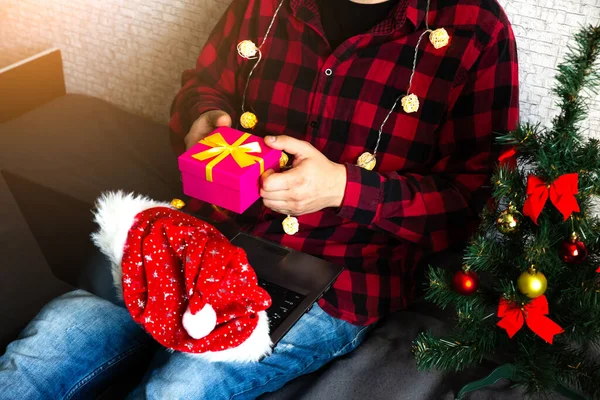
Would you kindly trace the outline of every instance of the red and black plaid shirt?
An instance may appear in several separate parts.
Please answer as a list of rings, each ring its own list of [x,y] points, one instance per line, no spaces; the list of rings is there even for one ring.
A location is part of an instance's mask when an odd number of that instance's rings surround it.
[[[513,129],[518,119],[518,87],[516,47],[510,24],[501,7],[493,0],[431,0],[429,27],[444,27],[452,38],[449,46],[436,50],[425,37],[420,46],[412,89],[422,103],[417,113],[407,114],[398,105],[383,129],[375,170],[369,171],[354,165],[360,153],[374,151],[380,126],[397,96],[407,91],[417,39],[425,28],[426,0],[402,0],[388,18],[363,35],[352,37],[335,49],[330,48],[324,34],[315,0],[286,0],[262,49],[263,57],[249,84],[247,105],[259,118],[255,134],[284,134],[310,142],[329,159],[347,166],[347,184],[342,207],[299,216],[300,230],[295,236],[284,235],[281,225],[282,216],[264,209],[251,233],[347,267],[319,304],[330,314],[356,324],[370,324],[386,314],[405,307],[414,294],[414,269],[426,253],[442,250],[467,238],[477,218],[478,205],[486,201],[488,183],[498,155],[493,146],[493,133]],[[196,117],[210,109],[226,110],[236,122],[241,112],[241,94],[253,63],[238,56],[235,45],[245,38],[261,44],[279,0],[234,0],[212,33],[197,62],[196,69],[184,72],[183,87],[174,101],[170,126],[172,143],[177,153],[184,152],[183,139]]]

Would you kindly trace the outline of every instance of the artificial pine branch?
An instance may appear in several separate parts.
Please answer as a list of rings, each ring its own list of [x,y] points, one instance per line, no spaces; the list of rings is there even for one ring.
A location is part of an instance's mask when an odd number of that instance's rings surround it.
[[[460,295],[454,290],[452,286],[450,273],[440,268],[429,267],[426,275],[429,283],[426,292],[425,299],[435,304],[442,309],[444,309],[450,305],[454,305],[456,307],[463,307],[467,304],[475,306],[482,301],[479,296],[475,296],[469,297]]]
[[[581,90],[585,87],[592,89],[598,84],[599,74],[594,68],[600,52],[600,27],[590,27],[579,32],[575,35],[575,47],[569,47],[569,51],[564,62],[558,66],[557,84],[553,91],[559,99],[560,114],[553,120],[553,132],[558,133],[564,133],[577,131],[576,123],[580,122],[585,116],[584,102],[580,97]]]
[[[513,202],[520,205],[524,200],[526,192],[526,188],[521,175],[518,169],[513,169],[505,165],[498,167],[492,178],[492,182],[496,185],[494,185],[493,197],[497,199],[506,199],[510,202]]]
[[[502,245],[492,240],[485,236],[477,235],[472,239],[470,244],[467,248],[463,257],[465,264],[469,265],[471,270],[477,272],[486,271],[490,273],[497,273],[502,267],[500,261],[504,259],[503,252],[505,249]]]
[[[471,342],[465,342],[460,336],[456,337],[438,338],[433,336],[428,332],[422,332],[414,342],[412,350],[417,362],[417,368],[420,370],[437,369],[443,371],[453,371],[458,372],[475,363],[481,362],[486,355],[493,351],[496,344],[490,340],[484,340],[482,339]]]
[[[577,33],[574,38],[574,46],[570,48],[564,62],[558,66],[557,84],[553,89],[559,100],[560,113],[554,118],[551,129],[545,132],[545,144],[538,154],[537,162],[539,169],[538,173],[554,178],[565,173],[574,172],[568,168],[576,146],[580,146],[584,142],[578,124],[586,115],[586,106],[585,99],[580,96],[584,86],[594,92],[594,88],[598,83],[600,76],[597,70],[596,62],[600,53],[600,27],[590,27]]]
[[[520,344],[516,357],[517,371],[515,381],[524,387],[526,395],[531,396],[538,393],[547,391],[549,389],[553,388],[556,381],[555,369],[552,367],[556,365],[556,359],[552,353],[542,353],[538,355],[539,351],[537,347],[530,347]]]
[[[540,131],[541,133],[541,128],[540,124],[525,123],[517,127],[515,130],[503,133],[497,134],[496,138],[496,142],[503,147],[518,147],[521,153],[520,157],[526,157],[530,154],[535,153],[539,149],[541,142]]]

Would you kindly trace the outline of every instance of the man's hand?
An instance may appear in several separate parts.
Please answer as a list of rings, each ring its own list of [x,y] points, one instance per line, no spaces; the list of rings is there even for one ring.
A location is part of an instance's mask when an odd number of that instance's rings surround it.
[[[217,128],[220,127],[230,127],[232,122],[231,117],[225,112],[221,110],[213,110],[204,113],[194,122],[189,132],[184,138],[186,150],[193,146]]]
[[[282,150],[294,156],[293,168],[284,172],[276,173],[272,170],[265,171],[262,177],[262,187],[260,193],[265,206],[276,212],[287,215],[301,215],[315,212],[330,207],[341,207],[345,191],[346,181],[346,169],[344,165],[335,163],[329,160],[309,143],[287,136],[266,136],[265,143],[272,148]]]

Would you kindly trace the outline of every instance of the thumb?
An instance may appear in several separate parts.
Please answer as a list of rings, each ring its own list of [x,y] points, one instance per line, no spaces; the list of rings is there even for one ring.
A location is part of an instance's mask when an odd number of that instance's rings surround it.
[[[266,136],[265,141],[266,145],[274,149],[285,151],[287,153],[295,156],[296,159],[309,157],[314,154],[317,150],[309,143],[286,135],[282,135],[278,136]]]
[[[215,110],[211,113],[210,118],[210,124],[216,128],[217,127],[231,127],[232,121],[232,120],[229,114],[224,111],[220,110]]]
[[[194,122],[187,135],[185,136],[184,141],[187,149],[191,148],[194,145],[209,134],[215,129],[219,127],[230,127],[232,122],[229,114],[221,110],[212,110],[204,113]]]

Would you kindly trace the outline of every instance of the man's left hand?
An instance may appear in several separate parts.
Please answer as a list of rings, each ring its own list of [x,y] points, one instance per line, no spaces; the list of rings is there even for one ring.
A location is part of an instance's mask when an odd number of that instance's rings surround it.
[[[330,207],[340,207],[343,200],[346,183],[346,169],[344,165],[332,162],[309,143],[287,136],[283,135],[278,137],[270,136],[265,137],[265,142],[269,147],[283,151],[294,156],[293,168],[277,174],[272,170],[267,170],[262,176],[262,186],[260,192],[265,206],[278,213],[297,216],[314,212]]]

